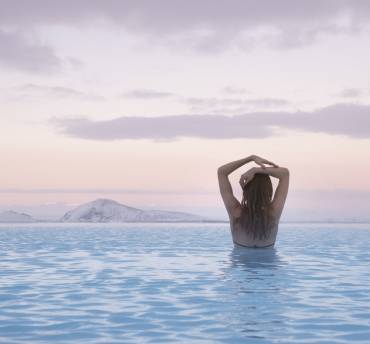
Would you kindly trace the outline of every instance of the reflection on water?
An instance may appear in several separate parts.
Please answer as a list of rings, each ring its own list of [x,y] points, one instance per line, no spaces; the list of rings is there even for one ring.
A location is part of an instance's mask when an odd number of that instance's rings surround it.
[[[246,342],[257,343],[271,343],[271,337],[279,338],[280,336],[284,337],[280,330],[285,321],[286,305],[284,301],[284,290],[283,285],[287,282],[286,274],[284,270],[286,263],[279,254],[278,249],[273,247],[264,249],[258,248],[246,248],[238,246],[234,246],[229,252],[227,266],[224,271],[225,275],[225,288],[227,288],[227,312],[224,313],[224,320],[226,323],[233,324],[233,330],[242,333]]]
[[[284,262],[280,257],[275,247],[260,249],[262,248],[247,248],[236,246],[235,245],[230,254],[230,262],[233,267],[239,267],[244,270],[259,269],[276,269],[280,267]]]

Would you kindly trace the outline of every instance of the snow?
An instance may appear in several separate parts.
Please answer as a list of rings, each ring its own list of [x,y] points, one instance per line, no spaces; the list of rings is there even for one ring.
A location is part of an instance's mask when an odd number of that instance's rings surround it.
[[[14,223],[25,222],[35,222],[37,221],[30,216],[30,215],[13,211],[7,211],[0,213],[0,222]]]
[[[157,222],[166,221],[170,222],[193,221],[203,221],[202,217],[195,215],[186,213],[157,210],[144,210],[128,206],[109,199],[97,199],[97,200],[81,205],[65,214],[60,221],[65,222]]]

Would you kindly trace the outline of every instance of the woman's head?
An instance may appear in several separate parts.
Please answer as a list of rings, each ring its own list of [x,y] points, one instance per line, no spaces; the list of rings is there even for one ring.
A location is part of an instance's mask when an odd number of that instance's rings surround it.
[[[251,181],[248,182],[243,188],[243,200],[246,204],[250,202],[251,206],[259,204],[263,206],[266,203],[270,203],[272,199],[273,189],[271,180],[268,174],[256,173]]]
[[[243,196],[241,204],[243,209],[242,214],[242,218],[245,228],[253,233],[253,237],[262,239],[267,237],[271,228],[271,221],[269,209],[271,204],[273,191],[272,183],[268,174],[256,173],[253,178],[243,188]]]

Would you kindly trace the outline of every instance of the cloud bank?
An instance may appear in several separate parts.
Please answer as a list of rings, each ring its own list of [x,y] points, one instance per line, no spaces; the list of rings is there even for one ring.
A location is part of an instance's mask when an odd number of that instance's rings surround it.
[[[39,0],[28,1],[20,0],[2,0],[0,9],[0,62],[26,70],[47,71],[60,64],[51,47],[27,42],[23,33],[28,32],[36,33],[38,29],[50,26],[58,26],[83,28],[95,25],[106,28],[113,25],[131,34],[146,38],[150,46],[160,45],[176,49],[187,49],[204,53],[216,53],[232,48],[248,50],[262,44],[274,49],[289,49],[310,45],[321,35],[353,34],[369,27],[370,17],[370,1],[334,0],[313,0],[307,1],[285,0],[274,1],[268,0],[201,0],[159,0],[155,1],[137,0],[72,0],[59,1]]]
[[[148,89],[136,89],[124,93],[123,92],[122,97],[129,98],[148,99],[165,98],[171,97],[176,95],[170,92],[159,91]]]
[[[224,106],[222,107],[239,106],[247,106],[270,107],[280,107],[289,105],[290,103],[288,100],[279,98],[257,98],[253,99],[235,98],[207,97],[209,98],[191,97],[186,98],[180,98],[180,102],[181,101],[195,108],[204,108],[217,107]]]
[[[366,1],[336,0],[316,0],[306,1],[284,0],[277,1],[263,0],[220,0],[216,1],[208,0],[199,1],[195,0],[159,0],[155,1],[137,0],[108,0],[104,1],[90,0],[66,0],[62,2],[51,2],[47,0],[35,0],[31,2],[22,0],[5,0],[1,2],[0,22],[6,25],[16,25],[21,27],[53,24],[82,26],[97,20],[109,22],[123,27],[132,32],[159,35],[168,35],[186,32],[202,32],[205,37],[209,31],[209,38],[214,31],[221,37],[222,33],[229,38],[236,34],[248,30],[263,27],[269,27],[289,35],[290,39],[285,39],[286,42],[290,41],[309,40],[319,32],[323,32],[335,34],[347,30],[356,30],[365,24],[370,15],[370,3]],[[294,32],[289,29],[295,28]]]
[[[364,90],[363,90],[356,88],[345,88],[347,89],[343,89],[338,95],[343,98],[357,98],[364,94],[365,93]]]
[[[43,97],[66,98],[70,98],[88,101],[103,101],[104,97],[93,93],[85,92],[80,91],[73,88],[60,86],[48,86],[29,83],[16,88],[16,92],[18,93],[18,97],[22,98],[29,97]]]
[[[45,73],[52,72],[60,68],[61,64],[61,60],[56,56],[52,48],[41,44],[37,42],[27,40],[24,36],[16,32],[7,32],[1,29],[0,25],[0,64],[7,68],[10,68],[30,72],[38,72]]]
[[[233,116],[198,114],[200,115],[181,115],[150,117],[125,116],[109,120],[97,121],[86,118],[71,118],[67,119],[55,118],[51,120],[52,125],[60,132],[65,135],[84,139],[97,140],[145,139],[168,140],[180,138],[228,139],[239,138],[264,138],[279,135],[279,128],[296,130],[315,133],[324,133],[332,135],[343,135],[354,138],[370,138],[370,106],[353,104],[336,104],[310,112],[252,112],[241,115]]]

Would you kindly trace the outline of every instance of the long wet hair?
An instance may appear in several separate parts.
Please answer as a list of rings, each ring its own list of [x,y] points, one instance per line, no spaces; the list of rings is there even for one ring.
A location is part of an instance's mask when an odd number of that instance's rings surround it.
[[[256,173],[251,181],[246,184],[243,189],[243,197],[241,203],[242,209],[242,213],[239,219],[242,225],[242,228],[253,235],[253,239],[259,238],[260,239],[267,239],[273,226],[274,219],[272,217],[270,212],[273,190],[271,179],[267,174]]]

